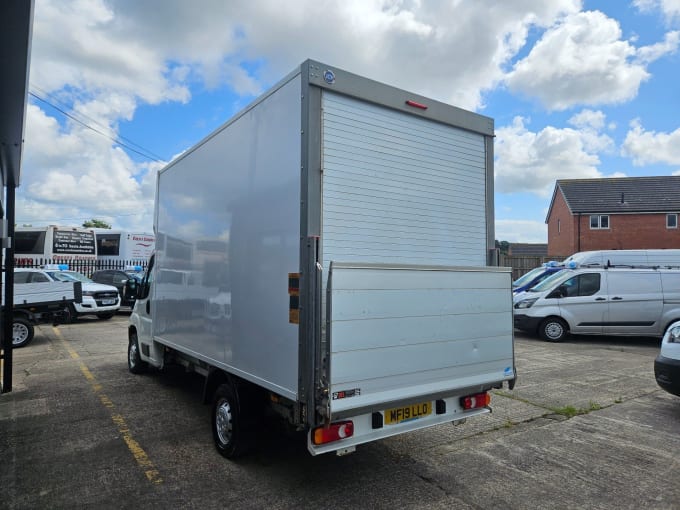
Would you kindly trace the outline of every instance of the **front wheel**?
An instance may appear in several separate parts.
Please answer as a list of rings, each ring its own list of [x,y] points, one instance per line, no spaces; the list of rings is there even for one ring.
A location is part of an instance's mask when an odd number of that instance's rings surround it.
[[[233,459],[242,455],[247,449],[249,445],[246,431],[243,426],[243,422],[235,392],[232,386],[228,384],[221,384],[216,390],[213,402],[212,417],[212,429],[215,445],[219,453],[226,458]]]
[[[139,350],[139,346],[137,336],[135,333],[131,333],[129,338],[128,353],[128,368],[131,373],[136,374],[140,374],[145,372],[148,366],[148,364],[142,360],[140,354]]]
[[[549,317],[542,322],[539,327],[539,335],[543,340],[551,342],[560,342],[564,340],[568,333],[568,327],[565,321],[557,317]]]
[[[30,343],[34,336],[34,325],[27,319],[22,317],[18,317],[13,319],[12,347],[17,348],[24,347]]]

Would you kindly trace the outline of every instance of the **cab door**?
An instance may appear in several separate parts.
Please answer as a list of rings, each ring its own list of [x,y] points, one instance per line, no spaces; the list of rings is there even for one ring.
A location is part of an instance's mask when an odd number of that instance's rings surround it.
[[[600,271],[580,273],[562,283],[549,297],[556,297],[561,316],[568,322],[571,332],[577,334],[601,334],[608,312],[608,306],[606,292],[606,281]]]

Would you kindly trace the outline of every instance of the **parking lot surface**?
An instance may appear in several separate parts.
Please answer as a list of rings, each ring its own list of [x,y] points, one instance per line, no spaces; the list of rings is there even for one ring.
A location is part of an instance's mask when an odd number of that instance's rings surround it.
[[[561,344],[551,344],[517,333],[515,350],[519,377],[516,389],[494,391],[491,413],[455,427],[449,424],[358,447],[355,453],[340,458],[332,454],[313,457],[307,453],[304,436],[286,434],[273,424],[264,424],[257,451],[236,463],[222,458],[213,447],[209,421],[210,408],[201,404],[201,378],[174,369],[137,376],[128,373],[126,364],[127,317],[121,314],[108,321],[83,319],[75,324],[39,327],[31,345],[14,351],[14,391],[0,396],[0,507],[9,509],[48,508],[401,508],[649,508],[680,509],[680,400],[657,387],[653,373],[653,361],[659,350],[658,339],[574,337]]]

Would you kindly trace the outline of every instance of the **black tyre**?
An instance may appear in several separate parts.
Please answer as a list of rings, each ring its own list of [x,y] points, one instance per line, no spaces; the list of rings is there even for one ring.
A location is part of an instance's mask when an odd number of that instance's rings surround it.
[[[28,319],[21,317],[16,317],[13,322],[12,347],[17,348],[24,347],[30,343],[34,336],[34,326]]]
[[[72,323],[77,322],[78,316],[77,312],[73,304],[69,304],[68,307],[69,314],[68,319],[68,323]],[[66,321],[63,322],[66,323]]]
[[[233,459],[243,455],[249,449],[251,442],[244,424],[236,394],[232,386],[228,384],[222,384],[216,390],[213,402],[212,415],[212,429],[215,445],[219,453],[226,458]]]
[[[538,331],[539,335],[543,340],[551,342],[560,342],[564,340],[568,334],[568,326],[565,321],[557,317],[548,317],[540,325]]]
[[[106,313],[101,313],[97,314],[97,317],[101,320],[108,320],[114,317],[115,313],[113,312],[108,312]]]
[[[136,333],[130,333],[129,337],[128,352],[128,368],[131,373],[135,374],[139,374],[143,373],[147,370],[148,366],[147,362],[143,361],[140,356],[139,346]]]

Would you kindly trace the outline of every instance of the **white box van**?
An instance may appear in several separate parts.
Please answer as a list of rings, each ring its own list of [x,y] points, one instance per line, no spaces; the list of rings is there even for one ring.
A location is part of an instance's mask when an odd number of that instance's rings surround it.
[[[639,266],[662,267],[680,267],[680,249],[646,249],[642,250],[610,250],[584,251],[576,253],[572,255],[563,261],[565,265],[571,262],[575,263],[579,266]]]
[[[665,269],[581,268],[575,269],[564,269],[527,291],[514,295],[514,324],[516,328],[527,332],[536,333],[545,340],[555,342],[563,340],[569,332],[576,334],[641,336],[661,337],[671,323],[680,319],[680,270]]]

